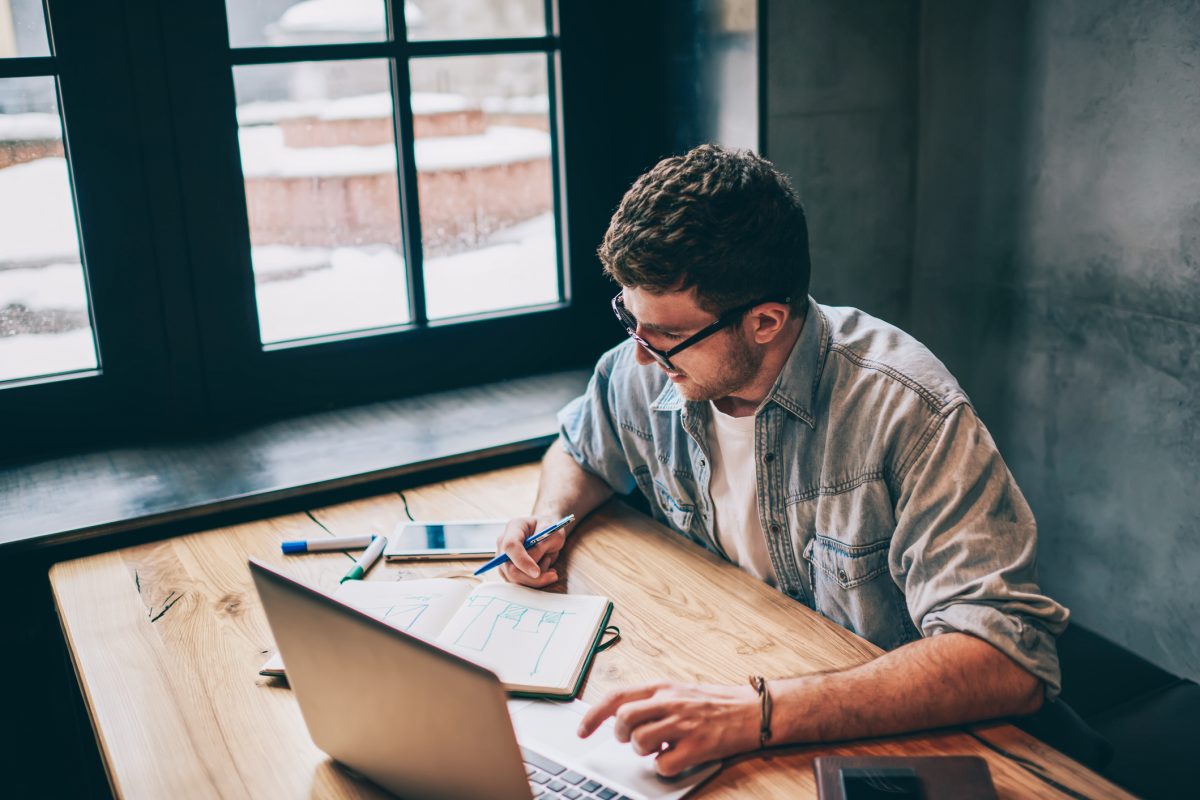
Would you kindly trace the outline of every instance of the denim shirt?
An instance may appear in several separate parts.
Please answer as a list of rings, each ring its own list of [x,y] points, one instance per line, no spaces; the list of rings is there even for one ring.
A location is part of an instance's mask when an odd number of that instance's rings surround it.
[[[960,631],[987,641],[1044,682],[1048,698],[1058,695],[1061,679],[1054,639],[1066,626],[1069,611],[1040,592],[1036,574],[1037,524],[988,432],[954,378],[924,346],[900,330],[856,309],[821,306],[811,299],[800,336],[754,421],[758,509],[769,555],[782,592],[885,649],[946,631]],[[710,481],[707,403],[686,401],[658,367],[637,364],[633,341],[628,340],[601,356],[586,392],[559,412],[561,445],[582,467],[624,495],[640,490],[657,519],[710,551],[725,556],[714,534]]]

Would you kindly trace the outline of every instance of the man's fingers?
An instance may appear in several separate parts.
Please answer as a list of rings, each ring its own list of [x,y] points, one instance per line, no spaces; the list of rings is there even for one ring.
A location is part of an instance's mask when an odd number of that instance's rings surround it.
[[[537,564],[536,560],[522,547],[519,545],[510,545],[506,547],[505,551],[509,556],[511,563],[520,571],[531,577],[538,577],[541,571]]]
[[[532,588],[544,588],[554,584],[559,580],[557,570],[549,569],[542,572],[539,578],[529,580],[526,585]]]
[[[660,718],[655,718],[635,727],[629,740],[635,752],[640,755],[646,755],[660,753],[663,749],[664,742],[673,744],[678,741],[681,735],[678,717],[673,715]]]
[[[561,550],[565,542],[565,532],[557,531],[528,550],[524,546],[524,541],[542,526],[534,517],[513,519],[497,542],[497,551],[506,553],[517,569],[532,578],[539,578],[548,565],[538,563],[546,553],[556,553]],[[510,580],[528,585],[524,580],[518,581],[508,577],[508,573],[502,573]]]
[[[709,760],[696,741],[695,737],[690,737],[673,744],[656,757],[655,764],[656,773],[664,777],[673,777],[678,775],[689,768]]]
[[[504,545],[504,552],[508,554],[510,561],[521,571],[531,577],[537,578],[541,572],[537,564],[536,558],[531,551],[527,551],[523,545],[523,539],[509,538]]]
[[[539,561],[547,554],[557,554],[562,548],[564,544],[564,540],[560,533],[555,533],[534,545],[526,551],[534,561]]]
[[[524,572],[517,569],[509,562],[498,568],[502,577],[508,582],[533,588],[544,588],[555,583],[560,579],[556,570],[550,569],[543,570],[537,578],[532,578]]]
[[[523,573],[531,578],[537,579],[542,577],[544,572],[554,563],[558,551],[547,552],[543,542],[528,550],[520,546],[514,551],[505,550],[510,553],[510,561]]]
[[[499,566],[500,574],[506,581],[534,588],[544,588],[559,581],[559,576],[552,566],[561,547],[561,542],[557,548],[548,542],[544,541],[527,550],[523,546],[524,537],[522,528],[518,527],[505,533],[500,540],[501,550],[509,555],[510,562]]]
[[[504,580],[511,583],[524,584],[525,581],[530,580],[527,575],[519,570],[511,563],[504,563],[497,569]]]
[[[669,713],[668,705],[659,698],[652,696],[646,699],[627,702],[618,709],[614,716],[614,733],[619,742],[630,742],[634,730],[650,722],[656,721],[666,717]]]
[[[644,699],[651,696],[660,688],[662,684],[650,684],[623,690],[619,690],[608,695],[599,703],[591,707],[582,719],[578,731],[578,735],[585,738],[593,733],[606,719],[614,714],[623,705],[628,702]]]

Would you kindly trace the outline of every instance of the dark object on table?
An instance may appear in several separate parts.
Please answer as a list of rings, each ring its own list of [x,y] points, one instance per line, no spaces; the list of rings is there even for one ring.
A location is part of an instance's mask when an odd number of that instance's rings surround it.
[[[997,796],[985,761],[979,757],[961,756],[940,757],[818,757],[814,762],[819,798],[823,800],[871,800],[875,798],[938,800],[996,800]],[[875,775],[875,780],[862,780],[865,774]],[[844,784],[849,791],[843,791]]]

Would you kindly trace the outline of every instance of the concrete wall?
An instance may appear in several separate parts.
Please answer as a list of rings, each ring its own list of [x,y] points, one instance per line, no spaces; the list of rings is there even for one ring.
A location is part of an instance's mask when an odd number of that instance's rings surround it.
[[[909,270],[896,293],[907,298],[902,322],[944,360],[970,393],[1037,514],[1041,528],[1040,563],[1044,587],[1072,608],[1075,620],[1179,674],[1200,679],[1200,493],[1194,487],[1200,468],[1200,2],[926,0],[920,3],[880,2],[864,25],[896,13],[896,6],[917,9],[916,47],[903,24],[881,32],[895,52],[913,52],[918,76],[915,89],[914,210],[911,215]],[[862,165],[842,144],[811,135],[802,145],[769,140],[769,155],[791,172],[808,201],[835,204],[814,219],[854,215],[857,199],[841,190],[806,188],[806,179],[823,186]],[[771,132],[777,131],[776,110],[809,96],[791,77],[828,67],[822,55],[794,45],[788,55],[769,50]],[[825,297],[871,309],[878,301],[876,285],[895,286],[902,255],[879,245],[856,261],[879,269]],[[880,56],[864,43],[843,58],[845,74],[856,75]],[[805,43],[817,36],[812,30],[771,30],[771,41]],[[895,92],[896,79],[879,74],[872,79],[877,92]],[[783,2],[771,2],[771,25],[784,23]],[[878,196],[893,197],[893,185],[880,170]],[[826,244],[851,233],[845,225],[831,225]],[[835,24],[830,37],[848,47],[853,39]],[[832,252],[815,261],[815,270],[828,269]]]
[[[1200,470],[1200,143],[1200,2],[1059,1],[964,4],[943,0],[923,4],[918,214],[911,327],[956,369],[992,427],[1040,522],[1043,584],[1073,609],[1076,619],[1174,672],[1200,679],[1200,497],[1193,487]]]
[[[916,149],[918,3],[906,1],[850,0],[770,0],[766,5],[767,95],[766,154],[790,174],[807,210],[813,266],[813,295],[826,304],[855,306],[902,324],[905,318],[914,221],[913,184]]]

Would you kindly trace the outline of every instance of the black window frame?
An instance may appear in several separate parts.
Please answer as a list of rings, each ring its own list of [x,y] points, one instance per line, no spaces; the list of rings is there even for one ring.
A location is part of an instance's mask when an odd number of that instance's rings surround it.
[[[0,385],[0,462],[27,462],[65,452],[198,436],[295,414],[594,364],[600,352],[624,339],[607,306],[614,285],[602,274],[595,250],[624,191],[640,173],[676,147],[661,32],[676,21],[670,7],[637,0],[554,4],[547,41],[556,40],[553,122],[558,127],[555,190],[564,303],[546,309],[506,311],[380,335],[349,336],[317,346],[262,348],[258,343],[233,86],[223,0],[119,0],[115,5],[43,0],[51,23],[52,56],[3,60],[0,76],[58,70],[67,153],[72,165],[82,243],[102,370],[86,377],[69,376]],[[467,40],[454,45],[469,53],[489,47],[494,40]]]
[[[107,12],[102,4],[70,4],[60,0],[43,0],[50,55],[0,59],[0,79],[44,76],[54,78],[63,132],[63,148],[72,184],[81,260],[88,292],[89,318],[98,358],[97,369],[8,381],[0,385],[0,461],[16,460],[29,453],[69,449],[79,442],[103,441],[134,426],[147,431],[159,429],[169,415],[168,355],[162,333],[163,321],[148,205],[146,201],[141,143],[129,130],[129,121],[137,117],[123,18]],[[122,313],[132,307],[138,313]]]
[[[530,38],[407,41],[402,2],[386,2],[391,38],[375,42],[236,48],[229,45],[224,0],[208,0],[164,10],[170,94],[190,100],[174,105],[174,122],[180,152],[195,155],[180,166],[210,407],[220,418],[244,420],[315,408],[399,396],[573,366],[579,362],[578,346],[586,337],[570,335],[574,292],[567,239],[569,203],[566,190],[561,89],[561,49],[555,1],[545,0],[549,34]],[[260,345],[243,177],[238,147],[233,68],[242,65],[351,59],[388,59],[395,96],[401,204],[412,323],[384,329],[335,335],[291,343]],[[421,237],[408,72],[409,59],[533,52],[546,56],[560,293],[561,303],[430,322],[424,319]]]

